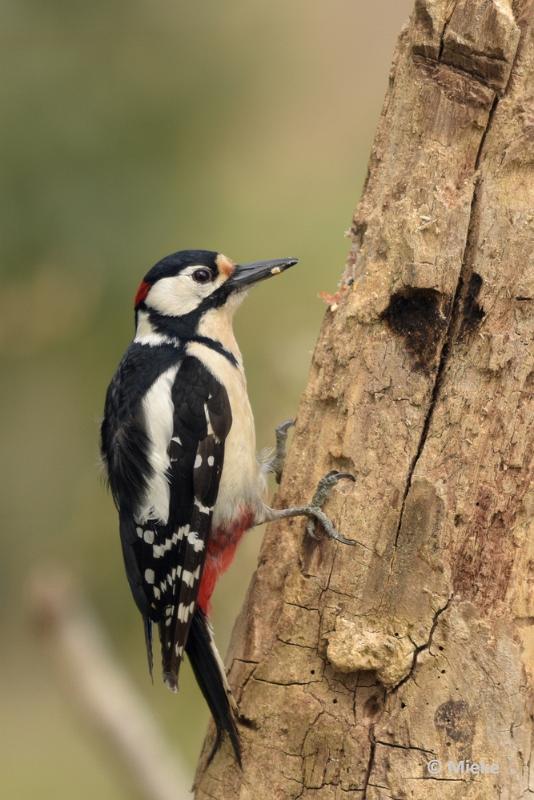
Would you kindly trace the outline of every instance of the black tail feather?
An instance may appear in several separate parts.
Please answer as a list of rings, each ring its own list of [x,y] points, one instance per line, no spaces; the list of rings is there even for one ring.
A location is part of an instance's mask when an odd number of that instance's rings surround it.
[[[175,626],[174,622],[168,626],[165,624],[167,620],[163,619],[158,624],[161,649],[162,667],[162,674],[165,685],[173,692],[178,692],[178,674],[180,661],[177,657],[175,649],[176,644],[175,637]]]
[[[186,646],[186,651],[189,657],[196,679],[210,709],[216,725],[217,731],[216,739],[208,760],[208,764],[219,748],[224,731],[228,734],[236,759],[240,767],[242,766],[240,741],[234,710],[235,705],[227,681],[224,667],[215,647],[208,619],[201,609],[197,607],[192,622]]]
[[[146,645],[148,666],[149,672],[152,681],[153,683],[153,659],[152,636],[152,624],[150,619],[146,615],[143,619],[144,626],[145,640]]]

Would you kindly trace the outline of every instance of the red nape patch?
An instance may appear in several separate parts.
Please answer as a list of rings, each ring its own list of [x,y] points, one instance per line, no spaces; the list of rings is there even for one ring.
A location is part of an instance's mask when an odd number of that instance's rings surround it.
[[[137,292],[135,296],[135,300],[134,302],[136,308],[144,301],[147,295],[151,288],[151,284],[147,282],[142,281],[138,288]]]
[[[211,610],[211,598],[218,579],[228,568],[232,562],[238,545],[244,533],[251,527],[254,520],[254,513],[247,511],[242,514],[240,518],[226,528],[216,528],[211,533],[198,594],[198,604],[205,614],[209,614]]]

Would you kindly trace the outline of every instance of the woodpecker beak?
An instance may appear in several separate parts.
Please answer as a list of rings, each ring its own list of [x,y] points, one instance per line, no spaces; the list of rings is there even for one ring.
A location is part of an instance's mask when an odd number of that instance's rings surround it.
[[[283,258],[278,259],[259,261],[243,265],[238,265],[226,284],[230,288],[237,291],[282,272],[299,262],[297,258]]]

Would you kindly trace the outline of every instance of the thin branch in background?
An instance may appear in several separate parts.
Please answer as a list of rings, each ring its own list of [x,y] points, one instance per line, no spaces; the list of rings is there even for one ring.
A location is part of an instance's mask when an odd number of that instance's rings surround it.
[[[31,619],[48,648],[62,690],[79,712],[81,720],[110,750],[113,760],[129,789],[145,800],[184,800],[191,796],[188,787],[190,783],[188,767],[178,753],[171,749],[154,717],[121,667],[112,655],[102,630],[87,603],[81,597],[72,578],[60,571],[46,570],[33,576],[30,585]]]

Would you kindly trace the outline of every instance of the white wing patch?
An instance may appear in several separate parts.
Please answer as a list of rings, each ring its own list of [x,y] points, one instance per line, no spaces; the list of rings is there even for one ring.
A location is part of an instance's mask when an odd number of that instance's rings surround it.
[[[170,490],[167,472],[170,466],[168,447],[173,431],[173,415],[174,409],[171,392],[179,367],[178,365],[170,368],[160,375],[147,392],[142,402],[145,418],[145,422],[150,444],[148,458],[154,474],[150,479],[144,501],[137,514],[137,522],[143,523],[150,519],[156,520],[162,524],[166,524],[169,516]]]
[[[146,569],[144,575],[144,577],[145,581],[149,584],[154,584],[155,574],[153,570],[151,569]]]
[[[189,529],[189,524],[188,524],[178,528],[178,531],[174,534],[173,535],[172,539],[173,543],[175,543],[179,541],[188,533]]]
[[[197,498],[194,499],[194,504],[199,511],[201,513],[206,514],[210,514],[212,509],[208,507],[203,505]]]
[[[189,605],[185,605],[182,603],[179,604],[177,617],[179,621],[183,623],[187,622],[189,618],[193,613],[195,607],[195,603],[193,600]]]
[[[204,548],[204,543],[199,537],[197,532],[191,531],[188,535],[187,539],[189,544],[193,547],[195,553],[201,552]]]
[[[182,575],[182,580],[188,587],[192,588],[195,582],[199,579],[200,575],[200,565],[193,573],[187,570],[183,570]]]

